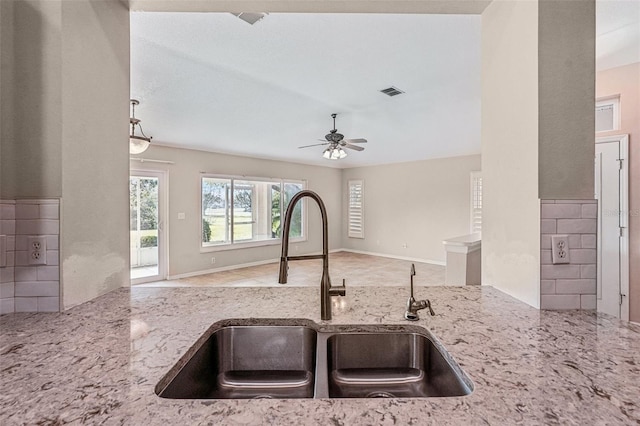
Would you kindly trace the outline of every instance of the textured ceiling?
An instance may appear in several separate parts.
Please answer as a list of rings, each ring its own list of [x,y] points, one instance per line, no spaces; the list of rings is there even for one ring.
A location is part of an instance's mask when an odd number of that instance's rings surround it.
[[[133,12],[131,16],[131,95],[143,102],[136,110],[147,134],[152,135],[155,143],[196,149],[335,167],[350,167],[480,153],[480,15],[368,14],[317,14],[273,13],[252,26],[229,13],[151,13]],[[640,0],[597,0],[597,69],[605,69],[640,61]],[[331,161],[321,158],[323,147],[301,149],[297,146],[316,143],[332,128],[332,112],[338,113],[337,129],[348,138],[368,138],[364,152],[349,151],[347,159]],[[405,94],[390,98],[378,91],[392,85],[404,90]]]
[[[347,167],[480,153],[480,15],[294,14],[270,14],[253,26],[228,13],[131,13],[132,97],[140,99],[141,105],[135,110],[145,129],[158,143],[228,153],[337,167]],[[348,138],[368,138],[364,152],[349,151],[347,159],[332,161],[321,158],[323,147],[297,149],[302,145],[312,144],[332,129],[332,112],[338,113],[337,129]],[[393,85],[407,93],[389,98],[378,91]]]
[[[626,65],[631,63],[640,62],[640,0],[597,0],[596,5],[596,31],[597,35],[596,52],[596,67],[601,70]]]

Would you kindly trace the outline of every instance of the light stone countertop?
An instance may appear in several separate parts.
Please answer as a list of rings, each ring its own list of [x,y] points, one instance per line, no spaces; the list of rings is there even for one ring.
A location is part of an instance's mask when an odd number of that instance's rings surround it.
[[[11,314],[0,317],[0,421],[1,425],[30,424],[48,425],[71,423],[144,425],[265,424],[285,425],[432,424],[474,425],[479,424],[574,424],[585,425],[640,424],[640,327],[589,312],[540,312],[490,287],[417,287],[416,298],[430,298],[437,316],[431,317],[421,311],[421,320],[412,324],[427,328],[440,340],[474,383],[475,391],[469,396],[452,398],[243,400],[169,400],[156,397],[153,387],[214,322],[230,318],[306,318],[321,324],[408,324],[403,318],[408,289],[398,287],[348,288],[330,323],[319,320],[319,288],[285,287],[275,288],[139,288],[118,290],[63,313],[47,314]]]

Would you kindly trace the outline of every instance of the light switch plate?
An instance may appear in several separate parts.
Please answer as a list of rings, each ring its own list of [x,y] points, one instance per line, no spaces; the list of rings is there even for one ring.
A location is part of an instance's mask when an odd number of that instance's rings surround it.
[[[552,264],[566,264],[570,263],[570,255],[568,235],[551,235],[552,251]]]

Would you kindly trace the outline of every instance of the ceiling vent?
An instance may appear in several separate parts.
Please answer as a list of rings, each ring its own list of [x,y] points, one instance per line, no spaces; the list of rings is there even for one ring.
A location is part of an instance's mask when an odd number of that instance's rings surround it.
[[[404,93],[404,92],[393,86],[390,87],[385,89],[379,91],[389,96],[395,96]]]
[[[267,14],[268,13],[259,13],[249,12],[233,13],[232,11],[232,14],[251,25],[253,25],[257,22],[263,19]]]

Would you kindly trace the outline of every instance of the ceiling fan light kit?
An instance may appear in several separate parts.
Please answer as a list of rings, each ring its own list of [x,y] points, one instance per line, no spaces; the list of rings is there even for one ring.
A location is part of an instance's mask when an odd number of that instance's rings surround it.
[[[322,156],[326,159],[333,160],[343,159],[347,156],[347,152],[342,148],[346,148],[358,151],[363,151],[364,148],[353,144],[365,143],[368,141],[362,138],[354,139],[344,139],[344,135],[338,133],[335,125],[335,121],[337,114],[333,113],[331,115],[333,119],[333,129],[324,137],[327,142],[303,146],[298,148],[306,148],[316,146],[329,145],[323,152]]]
[[[347,154],[341,147],[335,148],[329,147],[328,149],[327,147],[323,153],[323,156],[325,159],[336,160],[344,158],[348,155]]]

